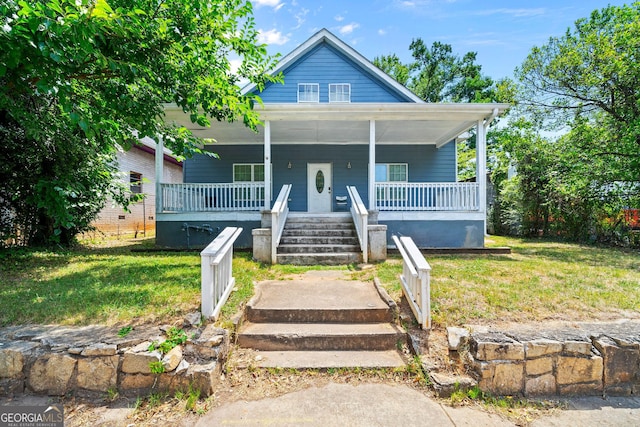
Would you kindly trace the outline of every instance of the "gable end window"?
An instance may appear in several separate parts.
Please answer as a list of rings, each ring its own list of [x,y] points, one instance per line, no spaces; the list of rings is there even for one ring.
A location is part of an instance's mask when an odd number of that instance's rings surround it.
[[[329,84],[329,103],[339,103],[341,102],[346,103],[350,102],[350,90],[351,88],[349,83],[341,83],[337,84]]]
[[[298,83],[298,103],[304,103],[308,102],[317,103],[319,102],[319,83]]]

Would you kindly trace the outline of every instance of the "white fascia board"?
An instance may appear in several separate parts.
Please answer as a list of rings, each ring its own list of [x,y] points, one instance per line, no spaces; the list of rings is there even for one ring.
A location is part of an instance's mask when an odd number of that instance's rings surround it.
[[[262,120],[283,121],[332,120],[350,120],[354,121],[363,120],[400,120],[404,121],[417,120],[452,120],[468,122],[484,119],[491,116],[496,108],[499,113],[504,112],[510,104],[478,104],[402,103],[366,103],[332,104],[328,103],[314,104],[279,103],[269,103],[255,108]]]
[[[332,45],[344,53],[387,84],[406,97],[416,103],[426,103],[422,99],[377,67],[366,58],[350,46],[345,43],[326,29],[323,28],[287,55],[277,64],[273,70],[269,70],[267,74],[275,74],[283,70],[290,64],[305,54],[326,39]],[[242,95],[246,94],[255,89],[256,85],[251,83],[242,89]]]

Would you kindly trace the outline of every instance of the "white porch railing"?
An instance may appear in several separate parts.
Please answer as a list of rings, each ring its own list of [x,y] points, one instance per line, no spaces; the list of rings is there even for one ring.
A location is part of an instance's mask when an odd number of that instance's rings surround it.
[[[357,233],[363,256],[363,262],[368,263],[368,211],[363,203],[355,186],[347,186],[348,194],[351,200],[351,209],[350,209]]]
[[[242,231],[242,228],[232,227],[226,227],[201,253],[201,305],[202,315],[208,318],[212,317],[217,320],[222,307],[227,300],[235,284],[235,279],[232,274],[233,244]]]
[[[172,184],[164,183],[160,184],[162,195],[162,201],[161,212],[192,212],[215,211],[260,211],[264,206],[264,182],[237,182],[235,183],[184,183]]]
[[[434,183],[388,182],[376,182],[376,208],[381,211],[479,211],[479,183]]]
[[[271,250],[272,264],[277,264],[277,248],[281,238],[289,211],[288,200],[292,185],[288,184],[283,186],[271,210],[271,230],[272,235],[271,240]]]
[[[408,301],[415,316],[422,329],[430,329],[431,325],[430,300],[430,266],[410,237],[398,237],[394,235],[392,238],[401,254],[403,258],[403,272],[400,278],[405,296]]]

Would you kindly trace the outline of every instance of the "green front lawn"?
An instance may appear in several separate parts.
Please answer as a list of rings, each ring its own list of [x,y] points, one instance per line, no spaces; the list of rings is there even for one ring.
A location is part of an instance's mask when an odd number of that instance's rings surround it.
[[[638,252],[544,241],[492,237],[488,245],[512,246],[512,255],[485,255],[427,256],[432,268],[432,315],[435,324],[450,325],[472,322],[513,321],[531,321],[547,319],[589,320],[633,315],[640,317],[640,256]],[[55,323],[81,325],[95,323],[114,325],[150,322],[172,322],[186,313],[198,310],[200,299],[200,260],[198,252],[131,252],[132,248],[145,248],[152,244],[152,240],[137,240],[118,247],[86,247],[65,251],[19,249],[0,251],[0,326],[29,323]],[[251,254],[242,252],[234,257],[234,274],[238,285],[222,315],[227,319],[251,296],[253,282],[306,271],[305,267],[267,266],[251,261]],[[402,268],[399,258],[392,258],[372,269],[354,272],[354,277],[368,279],[377,275],[397,300],[401,293],[397,277]]]

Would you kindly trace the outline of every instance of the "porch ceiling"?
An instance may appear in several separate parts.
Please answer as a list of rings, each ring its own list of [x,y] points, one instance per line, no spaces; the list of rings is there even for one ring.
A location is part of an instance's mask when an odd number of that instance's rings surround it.
[[[271,124],[271,144],[316,144],[321,143],[344,144],[369,144],[369,120],[376,120],[376,132],[375,139],[377,144],[431,144],[439,146],[445,144],[476,125],[478,121],[488,117],[497,109],[500,114],[508,108],[508,104],[422,104],[404,103],[382,104],[352,104],[270,104],[257,108],[263,121],[269,120]],[[258,133],[245,128],[242,123],[212,122],[211,128],[204,128],[190,122],[187,115],[174,105],[166,105],[165,110],[167,121],[173,121],[187,127],[198,137],[216,140],[218,144],[262,144],[264,140],[264,128],[260,127]]]

